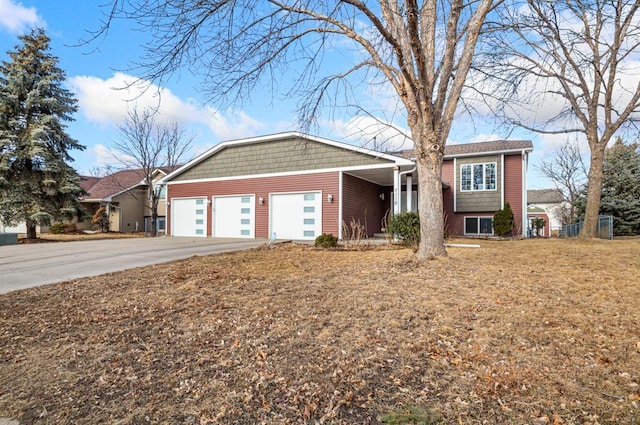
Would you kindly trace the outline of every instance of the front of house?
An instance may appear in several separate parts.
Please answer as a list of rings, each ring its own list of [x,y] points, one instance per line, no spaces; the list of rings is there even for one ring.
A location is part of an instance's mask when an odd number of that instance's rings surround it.
[[[297,132],[292,132],[225,142],[220,144],[163,178],[160,183],[166,185],[167,199],[167,234],[174,236],[258,238],[313,240],[322,233],[332,233],[341,239],[348,238],[355,222],[368,237],[383,232],[385,217],[390,213],[416,209],[418,188],[414,161],[407,152],[395,154],[377,152]],[[476,235],[492,233],[490,222],[494,213],[507,202],[511,203],[518,224],[526,213],[526,166],[531,142],[520,142],[518,149],[509,142],[491,142],[505,145],[491,145],[491,150],[461,153],[447,151],[443,168],[444,197],[448,232],[452,235]],[[517,182],[506,181],[517,177]],[[504,148],[500,151],[495,150],[496,146]]]

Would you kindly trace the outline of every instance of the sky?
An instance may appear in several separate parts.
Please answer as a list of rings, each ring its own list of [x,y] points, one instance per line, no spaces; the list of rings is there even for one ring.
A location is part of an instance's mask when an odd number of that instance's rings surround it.
[[[88,175],[104,165],[115,165],[111,149],[119,134],[118,129],[132,105],[157,107],[162,115],[178,121],[187,132],[194,137],[191,156],[196,156],[221,142],[246,137],[296,130],[296,101],[273,97],[271,93],[258,91],[239,109],[223,109],[217,105],[207,104],[198,91],[199,82],[185,71],[161,88],[155,86],[145,89],[127,84],[139,80],[129,66],[143,54],[140,46],[146,35],[136,31],[125,21],[118,21],[107,36],[89,43],[83,43],[102,24],[104,0],[65,1],[61,0],[0,0],[0,60],[8,60],[7,51],[14,50],[19,43],[18,36],[36,27],[44,28],[51,41],[51,53],[59,58],[59,66],[67,73],[66,87],[75,94],[79,108],[74,121],[68,124],[67,133],[87,148],[83,151],[73,151],[74,166],[81,175]],[[455,122],[448,144],[498,140],[507,138],[533,141],[534,147],[528,174],[528,189],[553,188],[552,183],[541,177],[536,171],[534,165],[542,160],[548,160],[564,141],[564,137],[540,136],[523,130],[503,135],[491,124],[464,116]],[[337,113],[327,113],[313,134],[335,140],[360,145],[373,138],[360,136],[372,126],[372,118],[360,116],[342,116]],[[391,135],[382,138],[388,140],[387,149],[406,149],[412,147],[404,138]],[[390,97],[373,90],[362,95],[371,97],[370,102],[384,109]],[[395,123],[404,130],[407,124]]]

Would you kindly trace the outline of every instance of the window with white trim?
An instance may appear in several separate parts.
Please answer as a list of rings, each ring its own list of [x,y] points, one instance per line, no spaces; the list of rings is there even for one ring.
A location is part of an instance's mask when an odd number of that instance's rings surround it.
[[[460,191],[483,191],[496,190],[496,172],[497,166],[495,162],[489,162],[491,163],[469,164],[461,165],[460,172]]]
[[[489,235],[493,234],[493,217],[464,217],[464,235]]]

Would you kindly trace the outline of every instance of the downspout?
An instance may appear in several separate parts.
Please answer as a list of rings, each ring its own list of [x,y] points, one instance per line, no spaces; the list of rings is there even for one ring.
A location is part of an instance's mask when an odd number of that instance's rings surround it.
[[[458,186],[457,181],[458,171],[457,158],[454,158],[453,161],[453,213],[457,213],[457,196]]]
[[[527,213],[527,178],[528,160],[528,156],[527,152],[523,150],[522,153],[522,159],[523,163],[522,170],[522,180],[523,184],[522,195],[522,237],[527,237],[527,232],[525,226],[528,226]]]
[[[398,182],[397,180],[398,194],[397,200],[398,208],[398,213],[402,212],[401,211],[401,186],[402,176],[405,175],[410,174],[416,171],[418,166],[414,166],[412,169],[398,173]],[[412,188],[408,188],[407,193],[407,198],[411,197],[412,193]],[[409,207],[411,204],[411,202],[408,198],[407,203],[407,209],[409,212]]]
[[[505,156],[503,153],[501,156],[501,179],[500,183],[501,187],[500,189],[501,195],[501,209],[504,209],[505,205]]]
[[[407,174],[406,180],[407,192],[407,201],[406,203],[407,207],[407,211],[411,212],[412,210],[413,212],[412,198],[412,194],[413,190],[412,189],[413,185],[412,174]]]
[[[338,174],[339,179],[338,198],[338,240],[343,240],[343,230],[342,226],[343,220],[343,171],[339,171],[339,176]]]
[[[400,210],[400,205],[399,200],[401,191],[398,184],[399,180],[399,168],[397,165],[393,167],[394,181],[394,185],[393,208],[393,214],[395,215],[399,214]]]

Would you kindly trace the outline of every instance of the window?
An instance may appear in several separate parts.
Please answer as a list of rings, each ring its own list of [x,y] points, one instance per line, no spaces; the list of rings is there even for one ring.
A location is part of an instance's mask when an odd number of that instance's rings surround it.
[[[493,234],[493,217],[465,217],[464,222],[465,225],[464,232],[465,235],[489,235]]]
[[[167,187],[163,185],[161,186],[156,186],[155,189],[156,194],[158,197],[158,199],[165,200],[166,198],[166,193]]]
[[[496,190],[496,162],[491,163],[475,164],[466,164],[461,166],[460,187],[460,191],[481,191]]]

